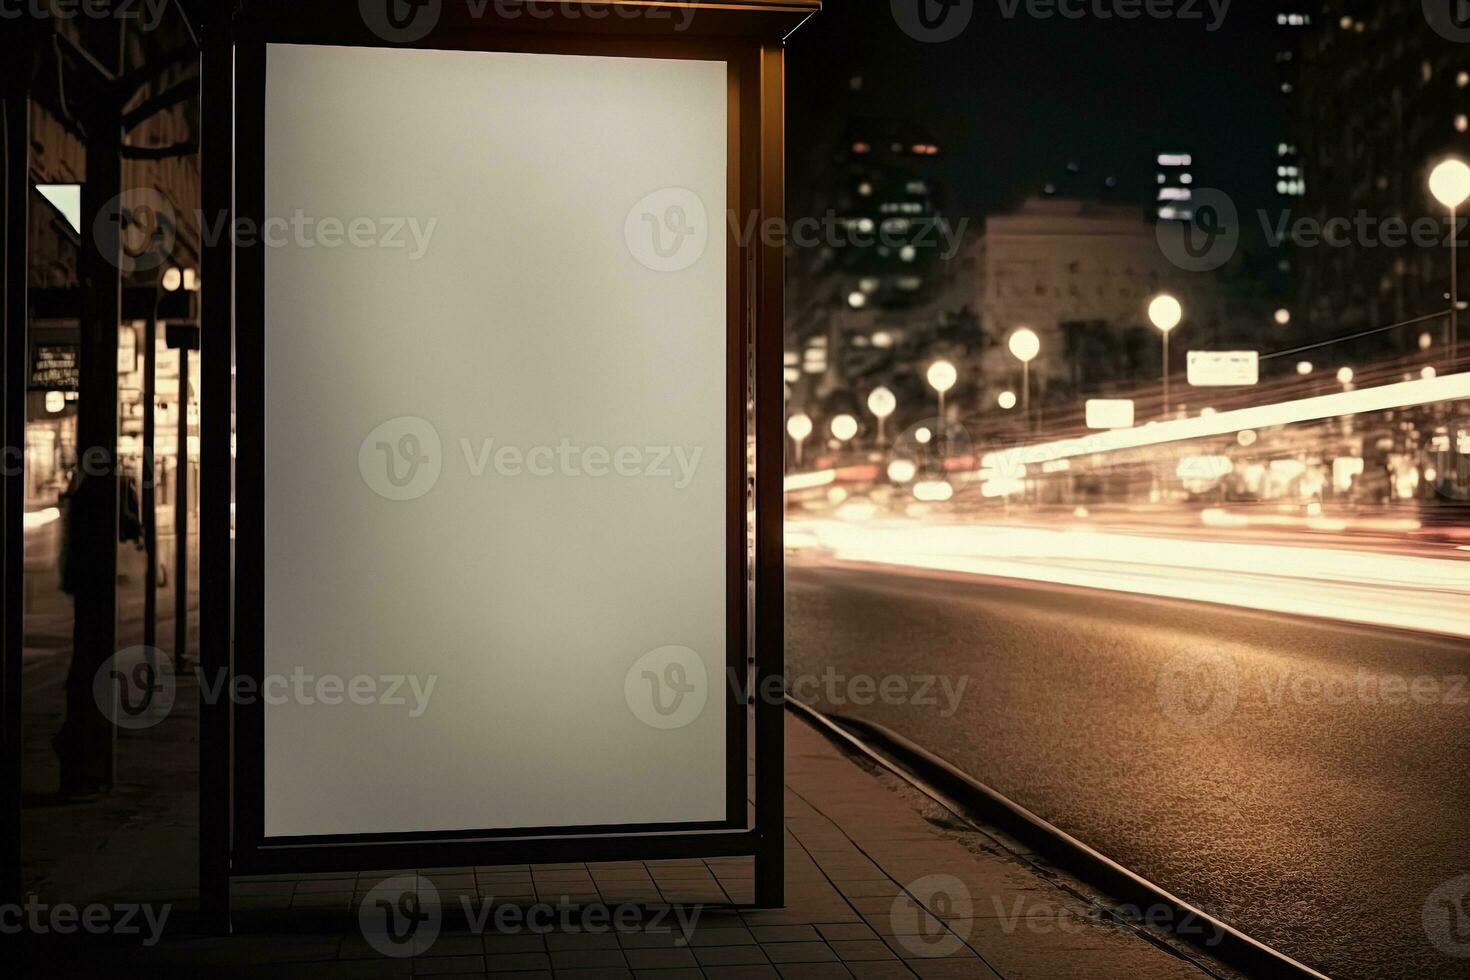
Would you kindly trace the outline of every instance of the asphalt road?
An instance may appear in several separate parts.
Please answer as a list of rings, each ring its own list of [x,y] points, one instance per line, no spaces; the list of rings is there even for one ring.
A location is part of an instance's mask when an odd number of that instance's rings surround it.
[[[1470,642],[1205,604],[998,579],[872,566],[841,566],[789,555],[787,593],[788,669],[795,693],[822,710],[875,721],[917,742],[1111,857],[1250,934],[1334,977],[1470,977]],[[860,677],[890,678],[886,697],[870,688]]]

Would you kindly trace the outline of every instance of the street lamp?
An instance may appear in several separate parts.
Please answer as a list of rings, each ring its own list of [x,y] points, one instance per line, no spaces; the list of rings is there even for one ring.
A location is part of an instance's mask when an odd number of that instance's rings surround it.
[[[802,464],[803,445],[805,440],[812,434],[813,428],[812,420],[806,414],[796,414],[789,419],[787,425],[787,432],[795,443],[796,452],[795,461],[798,466]]]
[[[1009,350],[1023,365],[1023,412],[1028,429],[1031,423],[1029,365],[1040,353],[1040,340],[1037,334],[1028,327],[1021,327],[1012,334],[1009,340]]]
[[[1169,356],[1170,334],[1183,320],[1183,308],[1178,299],[1168,294],[1161,294],[1152,300],[1147,311],[1151,322],[1162,333],[1163,367],[1162,377],[1163,399],[1163,416],[1167,419],[1170,409],[1170,360]]]
[[[1457,211],[1470,197],[1470,165],[1459,159],[1452,158],[1444,161],[1434,168],[1429,179],[1429,186],[1432,194],[1441,204],[1449,209],[1451,230],[1451,248],[1450,252],[1451,282],[1450,356],[1451,371],[1455,369],[1458,355],[1458,278],[1457,255],[1458,238]]]
[[[857,435],[859,428],[858,422],[851,414],[840,414],[832,419],[829,428],[834,438],[841,444],[845,444]]]
[[[954,387],[957,381],[957,368],[948,360],[938,360],[931,365],[927,373],[927,379],[938,395],[938,414],[940,439],[939,450],[942,456],[945,450],[945,443],[944,439],[947,428],[945,401],[946,393]]]
[[[887,418],[891,417],[896,410],[897,404],[896,398],[893,392],[885,387],[880,386],[872,391],[867,400],[867,407],[878,420],[878,443],[881,448],[886,442],[885,426]]]
[[[1016,394],[1011,391],[1005,391],[999,395],[997,400],[999,407],[1003,410],[1008,411],[1012,410],[1016,407],[1018,400]]]

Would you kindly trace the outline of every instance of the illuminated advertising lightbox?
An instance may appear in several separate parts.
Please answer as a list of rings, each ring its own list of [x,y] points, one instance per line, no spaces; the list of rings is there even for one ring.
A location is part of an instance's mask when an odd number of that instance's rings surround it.
[[[270,44],[265,55],[265,418],[264,647],[264,834],[270,837],[708,823],[727,819],[727,796],[727,296],[728,65],[721,61]]]

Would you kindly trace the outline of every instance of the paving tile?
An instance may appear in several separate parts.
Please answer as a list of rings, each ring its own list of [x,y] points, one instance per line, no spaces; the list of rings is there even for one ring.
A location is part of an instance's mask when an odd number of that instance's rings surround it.
[[[741,965],[766,964],[770,962],[762,947],[755,945],[744,945],[742,946],[714,947],[697,947],[692,950],[697,962],[702,966]]]
[[[484,974],[486,967],[485,958],[481,955],[435,957],[423,956],[414,958],[414,975],[465,974],[463,973]]]
[[[550,953],[553,967],[559,975],[563,970],[587,969],[618,969],[626,966],[626,961],[621,950],[615,949],[602,949],[598,950],[570,950]]]
[[[643,949],[626,949],[623,954],[629,966],[634,969],[697,968],[698,962],[693,954],[688,948],[645,948]]]
[[[776,965],[783,980],[851,980],[851,974],[842,963],[793,963]]]
[[[901,961],[894,960],[890,961],[862,961],[846,963],[847,968],[857,980],[913,980],[917,975]]]
[[[762,948],[772,963],[810,963],[828,961],[836,961],[837,957],[830,946],[823,942],[766,943],[762,944]]]
[[[487,934],[482,937],[484,952],[491,955],[534,952],[541,952],[545,950],[545,941],[542,936],[533,934],[506,935],[496,934]]]
[[[869,940],[845,941],[834,941],[829,944],[842,961],[856,960],[881,960],[898,958],[888,945],[876,938]]]
[[[820,924],[815,927],[822,938],[830,942],[845,941],[879,940],[878,935],[864,923],[839,923],[837,924]]]
[[[707,967],[703,970],[708,980],[782,980],[781,976],[776,970],[774,966],[766,965],[741,965],[739,966],[729,966]]]
[[[808,941],[813,941],[821,938],[815,926],[811,925],[775,925],[771,926],[754,926],[749,930],[757,943],[774,943]]]
[[[486,956],[487,971],[493,973],[523,971],[550,970],[552,964],[548,954],[535,952],[525,952],[521,953],[492,953]]]

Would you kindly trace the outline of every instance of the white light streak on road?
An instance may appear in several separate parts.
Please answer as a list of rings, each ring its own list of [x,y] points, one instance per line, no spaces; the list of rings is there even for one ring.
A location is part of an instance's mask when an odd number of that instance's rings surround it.
[[[1345,416],[1470,398],[1470,372],[1222,412],[1212,415],[1151,424],[1136,428],[1116,430],[1006,450],[1003,457],[1027,465],[1093,454],[1146,447]],[[982,460],[982,466],[992,466],[1002,454],[993,454]]]
[[[1325,548],[1149,537],[1122,533],[976,525],[933,525],[897,519],[854,524],[841,521],[793,519],[786,523],[787,548],[816,557],[827,555],[839,561],[895,566],[1007,578],[1203,602],[1459,636],[1470,636],[1470,562]]]

